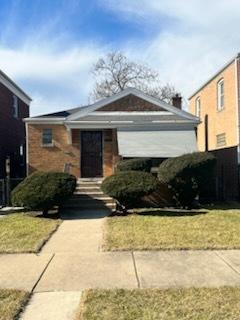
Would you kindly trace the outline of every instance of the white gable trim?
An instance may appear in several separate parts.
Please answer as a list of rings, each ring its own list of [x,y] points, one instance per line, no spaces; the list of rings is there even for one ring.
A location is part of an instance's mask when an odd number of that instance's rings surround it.
[[[16,96],[24,102],[25,104],[30,105],[30,103],[32,100],[28,95],[13,82],[5,73],[0,70],[0,82]]]
[[[173,113],[168,111],[140,111],[142,112],[131,111],[127,112],[119,111],[108,112],[104,111],[95,111],[91,113],[91,116],[128,116],[142,116],[150,115],[148,116],[161,115],[173,115]]]
[[[114,102],[128,95],[132,94],[142,99],[158,106],[166,110],[189,120],[196,121],[194,122],[199,122],[199,118],[196,117],[187,112],[186,112],[168,104],[156,98],[149,96],[141,91],[134,88],[128,88],[110,97],[101,100],[88,107],[84,108],[84,110],[80,110],[75,113],[74,113],[67,117],[67,120],[76,120],[87,115],[92,112],[106,105]]]

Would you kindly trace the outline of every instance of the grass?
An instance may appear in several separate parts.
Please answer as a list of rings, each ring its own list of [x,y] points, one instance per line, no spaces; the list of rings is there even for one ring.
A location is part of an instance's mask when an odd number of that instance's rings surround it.
[[[17,317],[28,299],[29,295],[28,293],[22,291],[14,290],[0,290],[0,320],[13,320],[17,319]]]
[[[180,289],[158,290],[160,289],[128,290],[119,289],[113,290],[90,290],[86,292],[78,319],[85,320],[191,320],[224,320],[228,319],[235,320],[240,319],[240,288],[232,288],[224,287],[219,289],[208,289],[204,288],[198,289]]]
[[[56,230],[60,223],[60,220],[49,219],[31,216],[26,214],[13,214],[0,219],[0,253],[19,253],[38,252],[53,232]]]
[[[184,213],[181,216],[178,212],[155,211],[151,214],[145,215],[139,214],[135,214],[119,217],[111,217],[107,218],[104,233],[104,244],[103,246],[105,250],[143,250],[160,249],[164,250],[175,249],[240,249],[240,209],[213,210],[208,210],[196,212]]]

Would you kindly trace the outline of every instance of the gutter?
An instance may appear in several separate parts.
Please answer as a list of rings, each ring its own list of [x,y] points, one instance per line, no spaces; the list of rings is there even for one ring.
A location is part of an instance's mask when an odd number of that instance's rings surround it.
[[[63,117],[59,118],[55,117],[49,118],[34,118],[28,117],[30,118],[25,118],[24,117],[23,122],[33,124],[64,124],[66,118],[61,118]]]

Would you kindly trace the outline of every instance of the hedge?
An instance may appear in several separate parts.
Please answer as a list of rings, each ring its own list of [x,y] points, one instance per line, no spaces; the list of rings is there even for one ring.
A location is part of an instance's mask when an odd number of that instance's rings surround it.
[[[178,206],[191,206],[193,202],[196,197],[210,182],[213,176],[214,169],[216,161],[215,157],[211,153],[205,152],[194,152],[196,153],[187,154],[177,157],[168,159],[161,163],[159,167],[158,176],[160,183],[168,185],[172,192],[175,203]]]
[[[115,199],[123,206],[127,208],[131,208],[138,207],[142,197],[150,194],[157,189],[158,184],[158,180],[152,175],[150,173],[137,171],[122,171],[115,174],[106,178],[103,182],[101,187],[104,193],[108,194],[111,197]]]
[[[76,187],[76,179],[74,176],[67,173],[57,172],[37,172],[30,175],[13,190],[11,194],[11,200],[13,205],[18,206],[24,207],[30,210],[41,210],[45,214],[52,208],[55,206],[59,206],[67,200],[73,193]]]
[[[149,158],[134,158],[136,159],[122,160],[117,163],[116,170],[117,172],[122,171],[140,171],[149,172],[151,171],[152,163],[151,159]]]

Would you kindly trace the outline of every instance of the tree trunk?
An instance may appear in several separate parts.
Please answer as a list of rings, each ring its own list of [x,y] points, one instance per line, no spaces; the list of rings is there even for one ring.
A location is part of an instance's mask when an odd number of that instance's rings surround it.
[[[44,217],[47,217],[48,215],[48,209],[44,208],[46,209],[43,209],[42,213]]]

